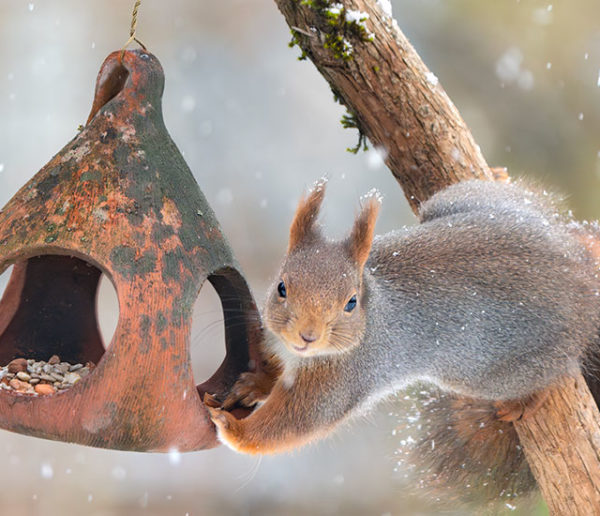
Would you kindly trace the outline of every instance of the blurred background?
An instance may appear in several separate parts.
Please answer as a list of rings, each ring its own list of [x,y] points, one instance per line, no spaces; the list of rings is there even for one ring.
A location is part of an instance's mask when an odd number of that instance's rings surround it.
[[[138,36],[161,61],[166,73],[164,112],[166,124],[213,207],[260,303],[286,248],[288,225],[300,193],[321,175],[331,179],[323,217],[330,236],[342,236],[357,208],[359,196],[375,186],[385,195],[378,233],[415,222],[403,195],[375,151],[350,155],[345,149],[356,144],[357,132],[340,127],[343,108],[333,102],[329,87],[308,61],[297,62],[298,49],[288,49],[289,31],[273,0],[223,0],[216,2],[144,0],[139,17]],[[0,512],[27,515],[91,514],[95,515],[328,514],[480,514],[483,508],[466,508],[442,502],[412,487],[419,482],[398,458],[413,436],[403,427],[410,404],[402,394],[367,417],[353,422],[328,439],[290,455],[259,459],[237,455],[225,448],[190,454],[143,454],[98,450],[0,432],[0,450],[3,466]],[[476,0],[392,0],[395,18],[458,107],[491,165],[508,167],[512,176],[525,176],[568,195],[570,207],[579,218],[600,218],[600,4],[595,0],[573,0],[556,4],[534,0],[483,2]],[[105,56],[127,40],[133,0],[46,0],[42,1],[2,0],[0,4],[0,206],[74,136],[90,110],[96,74]],[[207,284],[196,306],[191,354],[198,383],[211,375],[224,355],[219,299]],[[107,342],[119,313],[110,282],[103,283],[98,312]],[[512,500],[497,510],[527,514],[531,512]],[[0,292],[8,276],[0,276]]]

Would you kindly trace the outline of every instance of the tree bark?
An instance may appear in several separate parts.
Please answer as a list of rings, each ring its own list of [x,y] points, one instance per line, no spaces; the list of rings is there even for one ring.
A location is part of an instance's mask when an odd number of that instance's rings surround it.
[[[294,41],[312,61],[341,100],[355,116],[359,130],[386,153],[385,162],[402,187],[413,210],[437,191],[459,181],[477,178],[493,180],[495,175],[484,159],[469,130],[436,78],[427,68],[400,30],[396,22],[380,8],[386,1],[364,0],[335,0],[342,10],[329,0],[275,0],[292,30]],[[552,514],[600,515],[600,417],[594,400],[583,378],[567,379],[551,390],[548,399],[535,414],[516,423],[516,427],[530,465]]]
[[[514,423],[529,464],[551,513],[558,515],[600,515],[600,415],[583,377],[581,375],[576,378],[567,378],[561,384],[549,390],[548,397],[538,411],[526,419]]]

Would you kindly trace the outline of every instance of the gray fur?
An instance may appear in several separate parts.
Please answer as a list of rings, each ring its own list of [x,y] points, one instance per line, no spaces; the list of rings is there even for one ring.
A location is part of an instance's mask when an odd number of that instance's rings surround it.
[[[600,299],[598,292],[597,268],[569,228],[568,222],[540,197],[517,186],[490,182],[471,181],[449,187],[424,204],[421,211],[422,223],[406,231],[396,231],[376,237],[364,273],[366,329],[358,347],[339,356],[325,358],[345,371],[344,381],[326,403],[338,403],[337,417],[348,415],[349,407],[356,408],[417,380],[429,381],[448,391],[476,398],[494,400],[519,399],[546,387],[559,378],[579,371],[586,348],[598,346],[600,322]]]
[[[324,434],[340,422],[387,395],[421,379],[452,393],[484,401],[521,399],[552,384],[562,376],[574,374],[598,352],[600,320],[598,266],[582,242],[590,233],[600,235],[598,228],[576,224],[558,211],[549,196],[532,194],[518,185],[475,181],[454,185],[433,196],[421,209],[421,223],[412,228],[375,237],[360,285],[360,269],[348,255],[349,241],[330,242],[316,234],[299,242],[286,257],[280,274],[289,288],[285,302],[277,295],[277,279],[268,298],[265,314],[266,325],[280,337],[269,346],[285,369],[265,403],[243,421],[259,447],[268,444],[274,451],[291,440],[298,445]],[[333,316],[348,344],[309,357],[290,352],[284,338],[297,339],[299,319],[308,325]],[[341,312],[353,288],[360,294],[357,309],[345,319]]]

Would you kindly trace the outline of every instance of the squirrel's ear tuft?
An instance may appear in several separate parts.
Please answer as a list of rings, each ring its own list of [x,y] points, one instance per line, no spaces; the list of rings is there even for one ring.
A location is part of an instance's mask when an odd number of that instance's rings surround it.
[[[307,195],[303,197],[300,201],[290,228],[290,236],[289,240],[288,253],[308,238],[314,236],[316,231],[315,227],[325,193],[326,185],[326,180],[322,179],[314,185]]]
[[[347,241],[350,254],[361,270],[364,266],[370,253],[377,218],[381,204],[381,197],[378,192],[374,191],[364,197],[364,202],[360,213],[356,219],[351,233]]]

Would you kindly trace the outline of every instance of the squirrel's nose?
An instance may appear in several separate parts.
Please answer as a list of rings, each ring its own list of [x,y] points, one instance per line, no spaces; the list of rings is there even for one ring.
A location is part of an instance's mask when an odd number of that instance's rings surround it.
[[[301,330],[300,335],[301,339],[308,344],[313,342],[317,340],[317,336],[315,332],[314,331],[302,332]]]

